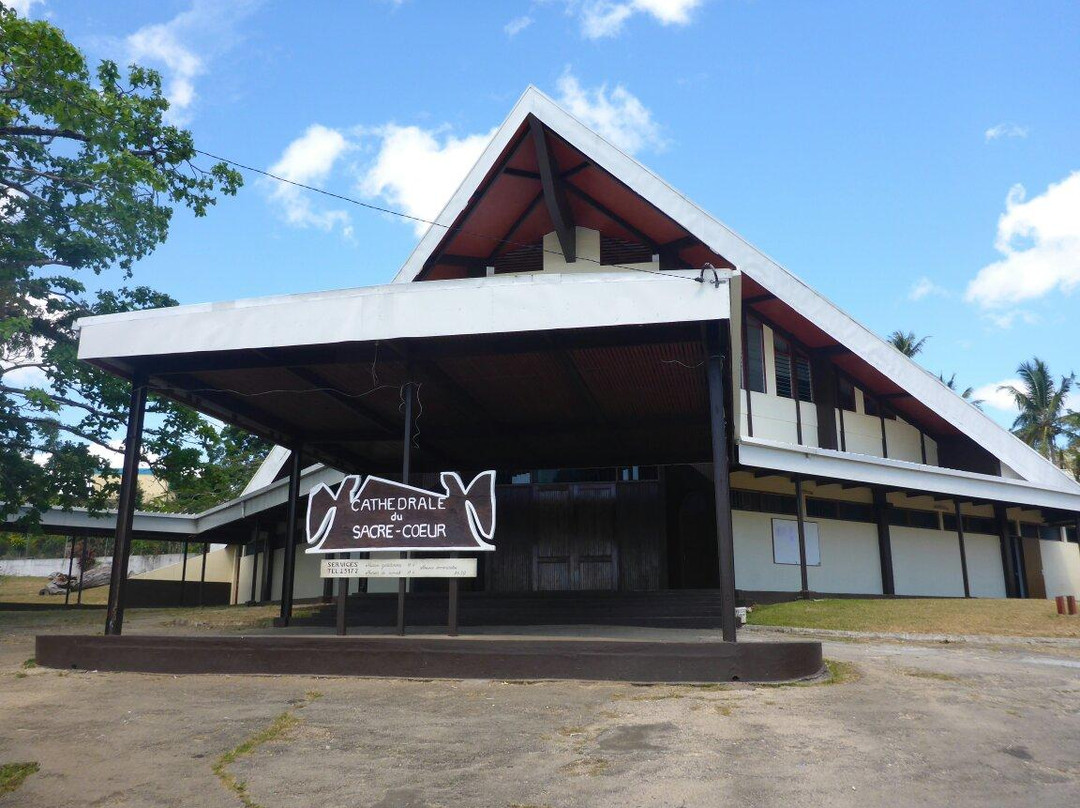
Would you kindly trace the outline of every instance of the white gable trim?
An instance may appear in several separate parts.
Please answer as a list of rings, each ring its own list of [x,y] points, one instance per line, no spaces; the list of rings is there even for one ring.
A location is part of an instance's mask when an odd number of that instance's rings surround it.
[[[531,85],[524,93],[477,162],[436,221],[443,226],[431,226],[394,279],[395,283],[413,282],[447,230],[466,207],[472,195],[528,115],[533,114],[565,140],[607,170],[702,241],[841,344],[865,359],[907,392],[932,408],[936,413],[1033,484],[1080,495],[1080,485],[1055,466],[926,371],[678,191],[576,119]]]

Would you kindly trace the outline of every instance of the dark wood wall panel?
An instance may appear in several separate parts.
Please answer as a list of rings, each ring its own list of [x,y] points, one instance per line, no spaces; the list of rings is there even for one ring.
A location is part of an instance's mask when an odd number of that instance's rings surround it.
[[[495,592],[629,590],[640,591],[666,589],[666,574],[662,488],[657,481],[644,482],[540,484],[497,487],[497,512],[496,549],[487,563],[487,590]]]
[[[644,482],[629,482],[617,484],[616,510],[616,531],[619,549],[619,589],[637,591],[667,589],[665,530],[661,484],[656,481]]]

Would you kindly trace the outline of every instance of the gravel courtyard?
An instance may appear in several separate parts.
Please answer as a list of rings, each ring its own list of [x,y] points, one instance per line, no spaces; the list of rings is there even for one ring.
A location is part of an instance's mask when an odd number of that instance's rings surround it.
[[[840,682],[795,686],[705,688],[574,683],[449,682],[300,677],[190,676],[68,672],[23,666],[33,654],[33,633],[40,630],[98,630],[97,618],[80,616],[54,628],[9,614],[0,627],[0,763],[37,762],[41,767],[15,791],[0,797],[0,805],[217,806],[470,806],[942,806],[1075,806],[1080,787],[1080,642],[936,643],[825,640],[826,657],[840,663]],[[774,636],[771,629],[749,628],[746,638]]]

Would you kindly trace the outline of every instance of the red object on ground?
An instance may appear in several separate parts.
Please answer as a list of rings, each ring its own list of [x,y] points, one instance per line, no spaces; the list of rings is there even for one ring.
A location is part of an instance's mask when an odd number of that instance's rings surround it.
[[[1055,601],[1057,609],[1057,613],[1060,615],[1066,615],[1066,601],[1064,596],[1056,596]]]
[[[1070,595],[1066,597],[1068,615],[1078,615],[1077,600],[1075,596]]]

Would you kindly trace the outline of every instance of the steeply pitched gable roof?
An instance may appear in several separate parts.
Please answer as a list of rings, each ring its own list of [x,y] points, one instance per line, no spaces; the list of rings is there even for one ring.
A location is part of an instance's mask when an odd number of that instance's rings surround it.
[[[405,283],[420,279],[441,246],[477,202],[478,194],[486,182],[490,183],[499,164],[533,116],[544,126],[701,242],[722,262],[729,263],[845,348],[853,352],[901,389],[933,410],[935,415],[988,451],[1028,481],[1070,493],[1080,493],[1080,486],[1055,466],[945,386],[940,380],[905,356],[671,186],[565,111],[535,87],[527,88],[471,171],[395,277],[394,283]]]

